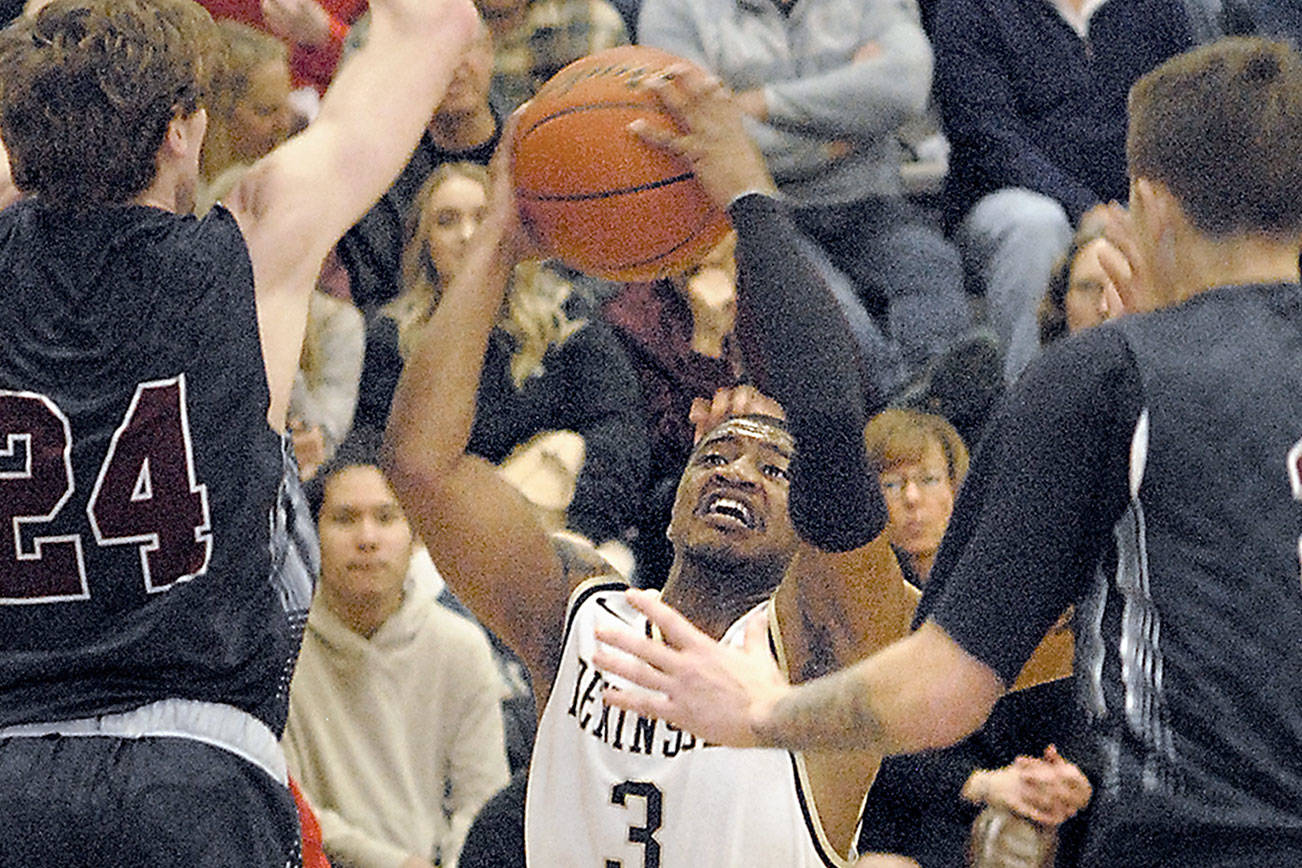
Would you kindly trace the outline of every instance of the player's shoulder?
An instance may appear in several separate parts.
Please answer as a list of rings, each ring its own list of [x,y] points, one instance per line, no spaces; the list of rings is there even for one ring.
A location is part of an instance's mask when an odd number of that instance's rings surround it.
[[[1082,331],[1048,345],[1028,367],[1013,387],[1011,395],[1014,399],[1032,403],[1048,400],[1076,403],[1131,388],[1136,382],[1136,361],[1127,335],[1118,322],[1111,322]]]
[[[616,569],[597,549],[589,540],[577,534],[567,531],[559,531],[550,535],[549,539],[560,561],[567,585],[572,591],[582,584],[595,580],[626,584]]]

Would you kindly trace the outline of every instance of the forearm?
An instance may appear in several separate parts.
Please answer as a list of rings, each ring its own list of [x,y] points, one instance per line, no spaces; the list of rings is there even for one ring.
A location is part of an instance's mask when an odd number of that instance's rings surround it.
[[[445,292],[430,321],[422,326],[413,352],[404,365],[389,416],[386,438],[386,456],[397,485],[407,474],[418,471],[423,478],[434,480],[464,456],[475,414],[475,399],[488,338],[497,319],[514,260],[502,251],[503,233],[497,223],[485,222],[475,236],[460,271]]]
[[[764,88],[768,121],[775,126],[819,133],[826,136],[864,139],[892,133],[904,120],[925,110],[930,88],[932,69],[930,48],[919,26],[901,22],[880,35],[876,43],[880,50],[871,56],[853,61],[820,74],[786,81],[769,82]]]
[[[911,753],[949,745],[978,728],[1003,689],[993,672],[971,657],[933,625],[929,625],[852,667],[788,690],[752,726],[760,744],[792,750],[868,750],[884,755]]]
[[[375,202],[404,166],[450,81],[457,59],[476,26],[473,6],[464,0],[448,0],[424,5],[401,0],[373,4],[370,39],[353,60],[342,66],[322,101],[320,112],[304,133],[289,140],[261,162],[246,178],[258,185],[247,210],[256,218],[265,216],[276,246],[301,247],[305,240],[322,246],[310,256],[314,269],[331,245]]]
[[[781,204],[769,197],[750,195],[735,201],[729,210],[738,232],[737,258],[739,266],[738,331],[760,388],[784,405],[798,448],[792,467],[793,481],[789,508],[803,539],[826,550],[845,551],[860,547],[878,535],[884,525],[885,509],[868,466],[862,440],[866,402],[860,382],[855,345],[823,274],[799,239],[799,232]]]

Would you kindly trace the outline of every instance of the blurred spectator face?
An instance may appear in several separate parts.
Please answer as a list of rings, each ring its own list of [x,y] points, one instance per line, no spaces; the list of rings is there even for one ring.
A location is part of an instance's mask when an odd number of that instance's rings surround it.
[[[476,0],[476,4],[484,21],[493,32],[499,34],[508,32],[521,22],[529,4],[529,0]]]
[[[465,48],[460,62],[454,71],[453,78],[436,112],[437,116],[471,115],[486,108],[493,73],[493,50],[490,32],[486,27],[481,27],[475,39]]]
[[[1100,262],[1099,251],[1109,243],[1106,239],[1099,238],[1082,247],[1072,263],[1068,280],[1068,289],[1063,301],[1068,333],[1072,333],[1098,325],[1108,318],[1109,312],[1107,296],[1116,292]]]
[[[883,470],[879,476],[880,484],[888,510],[888,535],[891,543],[916,559],[927,561],[935,554],[946,529],[954,504],[955,486],[949,475],[948,464],[941,444],[930,437],[918,461],[897,462]]]
[[[395,610],[402,597],[402,589],[413,547],[412,532],[391,488],[379,469],[370,465],[352,465],[338,471],[326,481],[318,523],[321,551],[321,587],[327,603],[335,612]]]
[[[427,241],[432,262],[445,283],[453,278],[461,266],[471,237],[481,223],[486,203],[486,190],[479,181],[462,175],[453,174],[437,186],[425,200],[423,220],[428,229]]]
[[[231,147],[235,158],[242,162],[252,162],[262,157],[287,138],[290,132],[292,117],[289,101],[291,86],[288,66],[283,61],[269,61],[259,66],[250,76],[248,89],[235,104],[231,116]]]

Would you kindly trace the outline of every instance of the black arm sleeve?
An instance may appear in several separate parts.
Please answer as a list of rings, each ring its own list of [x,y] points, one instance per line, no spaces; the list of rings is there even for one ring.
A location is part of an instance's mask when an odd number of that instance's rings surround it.
[[[736,200],[728,209],[738,235],[737,258],[739,272],[738,331],[749,371],[754,373],[757,386],[782,404],[798,448],[793,464],[789,507],[794,526],[805,540],[827,551],[849,551],[875,539],[885,525],[885,507],[862,443],[867,403],[859,377],[854,344],[839,307],[818,268],[798,242],[799,232],[781,203],[765,195],[749,194]]]
[[[1066,607],[1081,598],[1110,542],[1111,532],[1127,505],[1130,442],[1142,408],[1141,379],[1121,333],[1104,325],[1053,347],[1027,369],[988,425],[960,494],[918,609],[918,617],[933,620],[964,649],[996,671],[1006,684],[1012,684],[1026,659]]]

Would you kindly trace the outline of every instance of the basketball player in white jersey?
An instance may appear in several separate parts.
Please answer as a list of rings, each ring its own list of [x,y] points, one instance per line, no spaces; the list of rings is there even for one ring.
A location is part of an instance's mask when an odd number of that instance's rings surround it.
[[[506,150],[496,157],[490,207],[458,279],[449,287],[403,372],[389,423],[387,469],[400,500],[448,583],[484,623],[510,643],[530,667],[542,717],[529,778],[525,839],[529,865],[589,868],[737,865],[846,866],[863,799],[879,760],[869,751],[831,756],[773,751],[748,753],[712,746],[665,723],[605,707],[600,698],[607,679],[592,666],[595,628],[602,624],[646,624],[623,600],[624,581],[588,547],[572,538],[547,536],[531,508],[483,460],[465,453],[484,348],[514,263],[533,252],[515,214]],[[865,404],[848,335],[817,268],[805,259],[793,228],[726,92],[704,73],[677,71],[651,85],[691,133],[680,137],[641,133],[653,144],[687,156],[714,201],[728,209],[738,233],[740,319],[765,391],[780,400],[786,411],[751,387],[724,392],[694,414],[702,436],[682,478],[669,531],[676,557],[663,595],[714,638],[767,634],[776,661],[797,682],[861,656],[904,633],[912,602],[882,532],[885,511],[866,464],[862,438]]]

